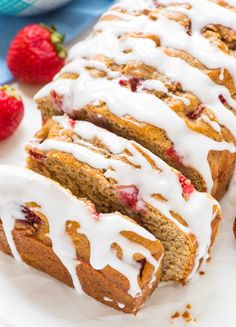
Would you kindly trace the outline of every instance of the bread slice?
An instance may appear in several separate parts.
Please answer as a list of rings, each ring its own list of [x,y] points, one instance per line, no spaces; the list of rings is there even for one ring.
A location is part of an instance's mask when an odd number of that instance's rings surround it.
[[[220,219],[220,211],[218,203],[209,194],[197,192],[191,183],[180,173],[168,165],[145,148],[133,141],[129,141],[85,121],[75,121],[65,116],[56,116],[45,124],[32,141],[26,148],[29,154],[28,167],[37,172],[52,178],[71,190],[76,197],[87,197],[94,203],[100,212],[108,212],[119,211],[130,216],[149,231],[162,242],[165,252],[162,268],[162,280],[174,280],[184,284],[195,273],[201,262],[205,258],[216,236]]]
[[[69,53],[69,62],[56,77],[54,81],[42,89],[36,96],[36,101],[45,122],[50,116],[68,113],[72,118],[87,120],[107,129],[123,137],[137,141],[188,177],[199,191],[207,191],[219,200],[227,189],[235,165],[236,123],[235,109],[236,75],[235,43],[236,37],[236,13],[234,8],[223,1],[191,0],[181,1],[165,0],[156,2],[143,0],[133,1],[126,0],[118,3],[107,12],[96,26],[90,37],[74,46]]]
[[[128,218],[118,213],[104,214],[98,214],[90,201],[77,199],[68,191],[53,181],[26,169],[13,166],[0,165],[0,250],[33,267],[47,273],[70,286],[74,286],[79,293],[86,294],[107,305],[127,313],[136,313],[158,285],[160,273],[160,266],[163,250],[162,244],[147,231]]]

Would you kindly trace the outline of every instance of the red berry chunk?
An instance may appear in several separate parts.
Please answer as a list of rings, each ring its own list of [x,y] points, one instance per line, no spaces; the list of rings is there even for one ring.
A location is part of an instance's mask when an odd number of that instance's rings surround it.
[[[127,207],[131,209],[136,209],[137,203],[139,199],[138,198],[139,192],[138,188],[134,185],[129,185],[131,186],[118,186],[115,191],[118,195],[119,198],[123,204]]]
[[[140,83],[140,79],[136,78],[133,78],[129,80],[130,86],[132,92],[136,92],[138,87]]]
[[[93,205],[91,209],[93,218],[98,221],[98,219],[99,221],[101,217],[100,213],[98,213],[95,206]]]
[[[36,158],[34,159],[42,160],[46,158],[46,156],[37,152],[33,150],[29,150],[29,152],[28,152],[30,156]]]
[[[136,92],[138,87],[140,84],[140,79],[136,78],[131,78],[128,80],[122,80],[124,79],[119,80],[119,82],[120,86],[124,87],[128,85],[130,88],[132,92]]]
[[[55,90],[53,90],[50,92],[51,98],[52,96],[53,101],[57,107],[57,108],[62,109],[62,100],[59,95]]]
[[[182,195],[183,193],[184,198],[188,199],[190,195],[194,190],[194,186],[192,185],[190,180],[185,177],[184,175],[180,174],[179,173],[178,178],[180,183],[183,191]]]
[[[120,87],[121,86],[126,86],[127,84],[127,80],[119,80]]]
[[[204,106],[200,105],[199,105],[196,110],[193,111],[187,114],[187,117],[192,120],[196,120],[200,116],[204,109]]]
[[[74,128],[75,126],[76,121],[70,118],[69,121],[71,127]]]
[[[226,104],[227,102],[223,95],[221,93],[219,96],[219,100],[220,100],[222,104]]]
[[[42,221],[41,220],[39,216],[38,216],[31,210],[27,207],[25,206],[21,206],[21,210],[23,213],[25,217],[26,222],[31,225],[38,224]]]
[[[175,147],[170,147],[172,148],[167,149],[164,154],[169,157],[178,164],[178,165],[183,166],[182,157],[178,155],[178,154],[174,148]]]

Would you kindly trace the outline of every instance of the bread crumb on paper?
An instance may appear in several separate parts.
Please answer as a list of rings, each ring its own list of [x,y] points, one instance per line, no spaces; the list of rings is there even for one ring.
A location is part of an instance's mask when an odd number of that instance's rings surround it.
[[[186,323],[194,323],[196,322],[196,318],[193,318],[190,312],[190,311],[192,308],[192,307],[191,303],[187,303],[189,304],[186,304],[185,309],[182,314],[178,311],[177,311],[171,316],[172,322],[171,322],[173,325],[173,320],[176,319],[182,318],[185,322]]]
[[[179,314],[181,313],[177,311],[170,317],[173,319],[179,318],[181,314]]]

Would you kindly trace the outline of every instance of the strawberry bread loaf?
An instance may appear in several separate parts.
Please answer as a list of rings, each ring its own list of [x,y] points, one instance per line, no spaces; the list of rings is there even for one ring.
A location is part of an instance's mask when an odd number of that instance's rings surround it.
[[[209,194],[196,191],[190,181],[179,172],[172,168],[148,150],[137,143],[120,137],[91,123],[84,121],[75,121],[66,116],[55,116],[45,124],[32,141],[26,148],[29,154],[28,161],[28,168],[53,179],[69,189],[78,197],[87,197],[95,204],[98,211],[105,213],[118,211],[131,217],[144,227],[163,243],[165,252],[162,264],[162,280],[172,280],[183,283],[192,277],[202,262],[207,256],[216,236],[220,219],[220,209],[218,203]]]
[[[93,206],[89,201],[77,199],[69,192],[56,183],[27,169],[11,166],[0,165],[0,250],[12,256],[18,261],[22,261],[54,277],[70,286],[74,286],[79,293],[86,294],[107,305],[127,313],[136,313],[144,302],[151,294],[157,286],[160,274],[160,267],[163,251],[161,243],[147,231],[128,218],[118,213],[104,214],[98,214]]]
[[[66,113],[75,119],[87,120],[106,128],[126,138],[137,141],[188,177],[199,191],[207,191],[219,200],[224,195],[233,172],[236,157],[235,153],[236,121],[235,113],[236,105],[236,61],[235,56],[236,34],[236,10],[228,1],[206,0],[158,0],[124,0],[112,7],[100,20],[89,38],[75,45],[70,51],[68,63],[55,78],[53,82],[43,88],[35,98],[45,122],[51,116]]]

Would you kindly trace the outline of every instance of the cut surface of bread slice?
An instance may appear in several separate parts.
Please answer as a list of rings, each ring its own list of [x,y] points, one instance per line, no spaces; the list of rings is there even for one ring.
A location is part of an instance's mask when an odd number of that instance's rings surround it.
[[[173,280],[184,283],[193,276],[202,261],[206,256],[216,236],[220,218],[220,211],[218,203],[209,194],[197,192],[189,180],[179,172],[172,168],[148,150],[133,141],[129,141],[88,122],[82,121],[75,121],[66,116],[56,116],[45,124],[32,141],[26,148],[29,154],[28,167],[37,172],[52,178],[71,190],[77,197],[88,197],[96,206],[100,212],[108,212],[119,211],[133,218],[157,237],[163,244],[165,251],[162,267],[162,280]]]
[[[42,89],[35,98],[45,122],[50,116],[68,113],[72,118],[87,120],[106,128],[126,138],[137,141],[188,177],[199,191],[208,191],[217,199],[221,198],[227,189],[235,165],[236,109],[236,64],[235,51],[236,29],[236,13],[234,7],[222,1],[193,0],[179,1],[162,0],[157,2],[142,0],[132,1],[126,0],[118,3],[103,16],[90,37],[74,46],[69,53],[69,62],[56,77],[54,81]]]
[[[130,219],[118,213],[104,214],[98,214],[90,201],[77,199],[70,192],[51,180],[27,169],[11,166],[0,165],[0,250],[29,265],[47,273],[70,286],[74,286],[80,294],[86,294],[107,305],[127,313],[136,313],[144,302],[156,288],[160,277],[160,266],[163,250],[161,243],[150,233]]]

